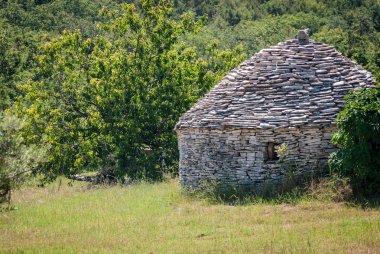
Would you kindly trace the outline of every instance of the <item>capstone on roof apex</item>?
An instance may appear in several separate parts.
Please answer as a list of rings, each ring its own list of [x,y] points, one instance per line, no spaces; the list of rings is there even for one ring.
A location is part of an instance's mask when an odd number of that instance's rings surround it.
[[[301,43],[299,44],[304,44],[309,42],[309,38],[310,30],[311,29],[307,28],[303,30],[299,30],[297,33],[296,38]]]

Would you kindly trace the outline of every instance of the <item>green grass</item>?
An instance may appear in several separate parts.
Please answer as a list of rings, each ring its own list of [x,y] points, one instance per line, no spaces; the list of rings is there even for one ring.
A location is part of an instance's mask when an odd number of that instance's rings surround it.
[[[14,204],[19,209],[0,213],[0,253],[7,253],[380,253],[380,209],[365,209],[340,203],[302,199],[294,204],[270,204],[265,202],[236,206],[220,204],[212,204],[204,200],[199,200],[181,195],[177,185],[175,181],[161,184],[138,184],[128,187],[115,186],[107,188],[89,189],[78,183],[71,187],[64,183],[61,188],[55,183],[43,189],[29,188],[14,193]]]

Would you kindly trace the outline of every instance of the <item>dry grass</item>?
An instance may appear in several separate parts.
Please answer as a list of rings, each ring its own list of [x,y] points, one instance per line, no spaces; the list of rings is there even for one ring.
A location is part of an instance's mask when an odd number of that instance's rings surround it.
[[[65,183],[59,189],[57,183],[42,189],[29,188],[15,193],[14,198],[18,210],[0,213],[0,252],[5,253],[380,253],[380,209],[363,209],[335,202],[301,199],[295,205],[283,204],[275,205],[264,202],[249,205],[233,206],[218,204],[211,204],[205,201],[192,199],[181,194],[175,181],[167,183],[155,184],[139,184],[129,187],[116,187],[93,189],[88,189],[79,184],[69,187]]]

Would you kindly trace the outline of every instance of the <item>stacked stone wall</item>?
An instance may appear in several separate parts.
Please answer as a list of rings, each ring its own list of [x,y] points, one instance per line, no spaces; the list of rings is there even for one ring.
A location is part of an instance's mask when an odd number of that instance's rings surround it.
[[[303,128],[263,129],[250,129],[228,128],[223,129],[201,128],[190,128],[178,130],[178,136],[180,155],[179,175],[181,185],[188,187],[197,187],[203,180],[214,180],[221,183],[240,187],[259,188],[265,184],[278,183],[285,179],[290,173],[296,176],[308,176],[317,171],[326,170],[328,155],[336,149],[330,142],[331,137],[336,127],[307,127]],[[278,159],[270,160],[268,157],[267,146],[271,142],[277,145],[287,144],[285,160]],[[288,167],[291,161],[292,168]]]

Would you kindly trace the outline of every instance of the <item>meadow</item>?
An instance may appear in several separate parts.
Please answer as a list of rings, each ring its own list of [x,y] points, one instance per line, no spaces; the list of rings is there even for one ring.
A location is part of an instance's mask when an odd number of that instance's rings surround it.
[[[67,180],[60,180],[42,188],[26,187],[13,193],[13,210],[0,212],[0,253],[7,253],[380,253],[380,208],[365,208],[347,203],[301,197],[291,202],[276,202],[261,200],[240,205],[230,205],[187,196],[182,194],[175,180],[156,184],[141,183],[125,186],[102,187],[90,188],[85,184],[78,182],[68,185]]]

